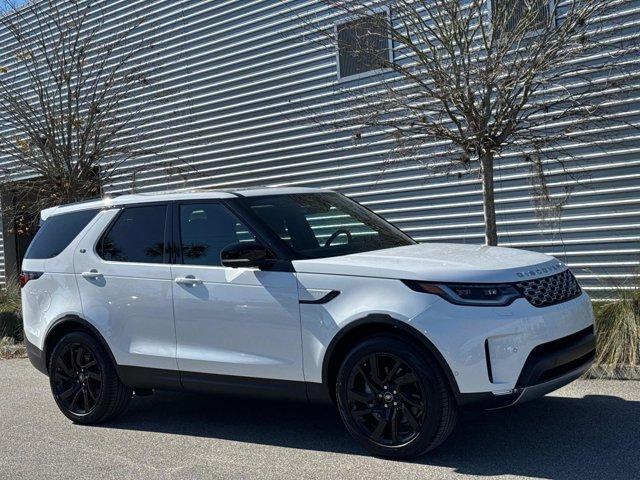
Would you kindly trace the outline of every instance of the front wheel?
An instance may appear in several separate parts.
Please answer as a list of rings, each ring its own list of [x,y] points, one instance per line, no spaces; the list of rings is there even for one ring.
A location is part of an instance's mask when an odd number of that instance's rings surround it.
[[[365,341],[353,349],[345,359],[339,371],[336,386],[336,395],[339,412],[350,434],[366,448],[379,456],[397,458],[409,458],[421,455],[441,444],[450,434],[455,426],[457,415],[456,405],[445,378],[431,358],[413,344],[392,336],[379,336]]]
[[[49,366],[50,385],[55,400],[62,413],[74,422],[84,424],[94,424],[106,421],[120,414],[127,407],[132,395],[132,390],[120,381],[113,363],[102,345],[93,336],[81,331],[66,334],[56,345],[50,357]]]

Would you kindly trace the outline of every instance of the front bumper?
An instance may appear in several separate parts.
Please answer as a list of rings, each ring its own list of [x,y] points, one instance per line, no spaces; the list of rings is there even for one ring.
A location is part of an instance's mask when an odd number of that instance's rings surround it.
[[[462,403],[482,403],[496,396],[498,406],[523,401],[537,392],[558,388],[563,381],[569,382],[584,372],[593,361],[595,341],[593,309],[588,295],[583,293],[579,298],[548,307],[536,308],[524,299],[517,300],[509,307],[465,307],[453,305],[443,300],[437,302],[424,312],[410,320],[411,324],[419,330],[430,340],[443,356],[455,379],[454,391]],[[525,390],[532,392],[524,395]]]
[[[486,409],[495,409],[508,407],[541,397],[570,383],[584,374],[591,366],[595,357],[596,338],[593,326],[563,338],[538,346],[530,354],[520,375],[515,389],[508,393],[497,395],[493,393],[475,394],[459,394],[457,399],[459,406]]]

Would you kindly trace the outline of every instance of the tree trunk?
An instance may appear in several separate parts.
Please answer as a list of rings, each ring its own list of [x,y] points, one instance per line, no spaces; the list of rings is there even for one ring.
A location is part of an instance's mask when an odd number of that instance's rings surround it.
[[[483,195],[483,206],[485,226],[485,244],[491,246],[497,246],[498,242],[495,207],[494,182],[494,158],[492,153],[488,153],[480,157],[480,165],[482,185]]]

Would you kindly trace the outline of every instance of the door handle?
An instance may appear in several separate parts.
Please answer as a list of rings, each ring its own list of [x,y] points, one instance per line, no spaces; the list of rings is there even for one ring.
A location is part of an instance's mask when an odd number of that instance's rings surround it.
[[[188,275],[185,277],[179,277],[175,278],[175,282],[178,284],[182,285],[193,286],[202,284],[204,282],[200,279],[199,279],[192,275]]]
[[[95,269],[91,269],[90,271],[86,271],[81,273],[81,277],[89,279],[95,279],[100,278],[104,276]]]

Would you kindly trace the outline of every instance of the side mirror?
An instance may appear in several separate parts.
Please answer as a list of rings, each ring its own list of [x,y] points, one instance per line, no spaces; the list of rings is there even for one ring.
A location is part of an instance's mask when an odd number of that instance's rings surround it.
[[[239,242],[227,246],[220,252],[221,264],[226,267],[237,268],[263,268],[270,260],[270,255],[266,248],[257,242]]]

